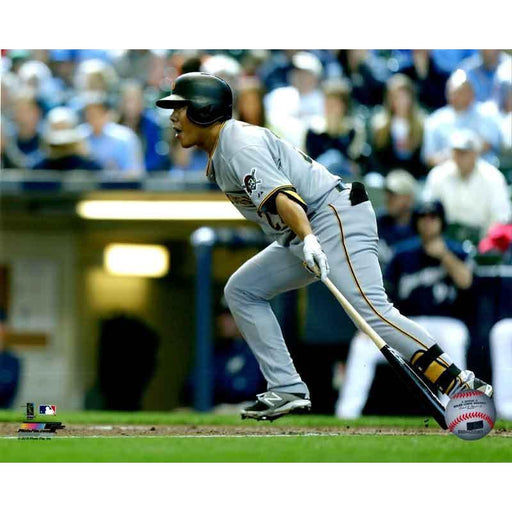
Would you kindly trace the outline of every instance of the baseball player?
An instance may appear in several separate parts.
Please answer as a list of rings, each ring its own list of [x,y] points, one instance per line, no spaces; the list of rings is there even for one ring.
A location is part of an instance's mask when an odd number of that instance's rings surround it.
[[[400,314],[387,299],[377,256],[378,237],[374,211],[362,183],[345,184],[308,156],[268,130],[232,119],[232,91],[226,82],[216,76],[203,73],[186,73],[176,79],[170,95],[157,101],[156,106],[173,110],[170,117],[176,136],[182,147],[197,147],[207,152],[209,159],[206,173],[209,180],[216,183],[238,210],[249,220],[258,223],[272,241],[270,245],[245,263],[230,277],[224,291],[228,305],[242,334],[256,357],[267,383],[267,391],[257,395],[255,402],[241,411],[243,418],[265,419],[272,420],[288,413],[311,409],[309,389],[297,371],[288,351],[279,324],[268,302],[278,294],[308,285],[318,279],[308,269],[317,266],[323,279],[328,273],[332,281],[373,328],[445,394],[450,395],[462,388],[479,389],[491,396],[492,387],[475,377],[473,372],[459,369],[424,329]]]

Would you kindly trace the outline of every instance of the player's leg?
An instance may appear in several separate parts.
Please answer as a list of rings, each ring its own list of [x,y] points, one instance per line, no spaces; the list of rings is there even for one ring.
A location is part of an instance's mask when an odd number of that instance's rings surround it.
[[[426,330],[416,323],[402,315],[389,301],[384,289],[382,276],[378,260],[378,237],[375,215],[370,202],[364,201],[352,206],[349,196],[349,192],[345,190],[333,198],[328,207],[323,209],[312,218],[313,227],[328,257],[331,270],[330,277],[333,282],[371,326],[389,345],[397,350],[444,393],[451,394],[462,387],[472,387],[476,384],[481,385],[472,372],[460,370]],[[491,393],[493,389],[483,383],[486,392]]]
[[[454,318],[434,316],[422,316],[409,318],[414,321],[426,329],[445,351],[451,356],[454,363],[460,368],[466,368],[466,357],[469,340],[469,332],[465,324],[461,321]],[[449,397],[445,394],[439,393],[439,398],[445,407],[449,401]]]
[[[338,418],[356,418],[360,416],[366,403],[375,374],[376,367],[379,362],[385,362],[385,358],[380,353],[368,337],[358,330],[351,343],[346,365],[346,373],[336,406],[335,413]],[[469,335],[467,328],[461,321],[453,318],[423,316],[410,318],[428,331],[453,358],[454,363],[461,368],[466,368],[466,354]],[[442,399],[447,402],[449,398],[443,395]]]
[[[367,335],[358,330],[351,342],[346,364],[346,370],[339,396],[335,409],[335,415],[339,418],[357,418],[361,415],[367,400],[374,377],[378,362],[385,362],[385,359]]]
[[[449,317],[429,316],[421,316],[419,317],[410,317],[410,319],[417,323],[429,332],[432,336],[446,351],[451,357],[454,363],[461,368],[466,368],[466,357],[469,340],[469,332],[465,324],[461,321],[457,319]]]
[[[269,301],[278,294],[304,286],[315,280],[305,269],[301,261],[291,254],[288,249],[277,244],[273,243],[241,266],[230,278],[225,287],[225,297],[239,329],[257,359],[268,386],[269,390],[303,394],[309,397],[309,391],[296,370],[287,348],[277,319],[271,308]]]
[[[503,319],[495,324],[491,330],[490,335],[490,344],[493,380],[493,385],[495,388],[495,402],[498,416],[504,419],[512,420],[512,319]]]

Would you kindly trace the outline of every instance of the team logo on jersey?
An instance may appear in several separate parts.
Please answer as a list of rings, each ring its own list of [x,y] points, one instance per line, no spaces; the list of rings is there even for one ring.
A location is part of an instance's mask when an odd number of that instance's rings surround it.
[[[251,174],[249,174],[245,175],[244,180],[244,187],[249,195],[250,195],[256,190],[258,183],[259,185],[262,181],[261,180],[256,178],[255,176],[256,168],[252,168],[251,170]]]

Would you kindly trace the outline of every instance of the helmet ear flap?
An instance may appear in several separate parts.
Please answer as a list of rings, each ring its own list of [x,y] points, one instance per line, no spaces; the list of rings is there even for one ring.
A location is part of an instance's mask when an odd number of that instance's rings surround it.
[[[214,116],[214,112],[215,108],[211,105],[197,106],[192,101],[187,110],[187,114],[189,118],[193,123],[206,126],[212,124],[211,120]]]

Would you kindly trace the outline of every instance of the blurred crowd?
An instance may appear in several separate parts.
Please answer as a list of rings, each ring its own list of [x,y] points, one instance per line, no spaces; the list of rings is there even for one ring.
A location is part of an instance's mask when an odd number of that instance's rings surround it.
[[[181,73],[198,70],[214,73],[226,79],[235,91],[235,117],[254,124],[266,126],[304,150],[335,173],[349,179],[363,175],[385,176],[393,168],[401,167],[423,181],[430,169],[447,161],[451,156],[450,136],[455,129],[473,130],[479,141],[478,153],[486,161],[507,175],[512,169],[512,80],[511,55],[499,50],[242,50],[238,51],[176,50],[2,50],[2,168],[114,170],[136,173],[204,169],[205,156],[193,150],[184,150],[173,142],[166,112],[154,109],[154,101],[169,92],[173,80]]]
[[[410,174],[425,194],[442,201],[449,224],[463,226],[467,238],[479,240],[493,223],[510,221],[510,186],[512,179],[512,52],[497,50],[166,50],[59,50],[2,50],[2,168],[62,170],[118,171],[130,176],[144,176],[154,172],[204,172],[207,155],[195,149],[182,149],[172,135],[167,111],[155,107],[155,100],[169,93],[174,79],[183,72],[203,71],[219,75],[228,81],[235,93],[235,118],[269,128],[346,180],[363,179],[369,185],[385,188],[385,178],[397,168]]]

